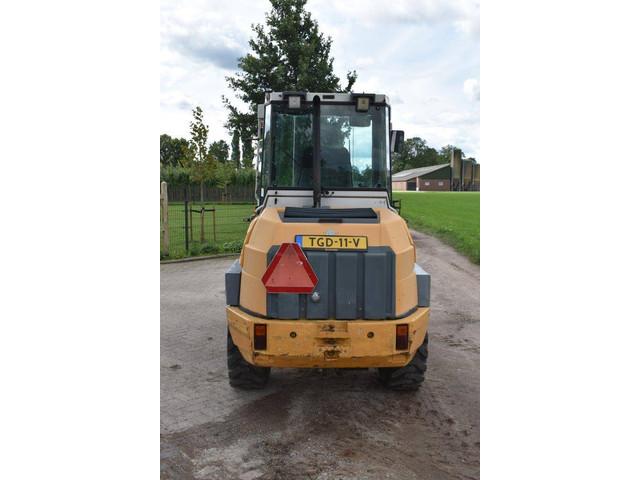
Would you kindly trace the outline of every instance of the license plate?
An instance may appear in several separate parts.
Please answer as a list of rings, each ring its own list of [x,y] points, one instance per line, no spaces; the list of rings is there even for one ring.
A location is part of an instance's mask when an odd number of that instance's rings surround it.
[[[366,236],[350,236],[328,235],[295,235],[296,242],[302,249],[318,249],[323,250],[327,249],[336,250],[368,250],[368,240]]]

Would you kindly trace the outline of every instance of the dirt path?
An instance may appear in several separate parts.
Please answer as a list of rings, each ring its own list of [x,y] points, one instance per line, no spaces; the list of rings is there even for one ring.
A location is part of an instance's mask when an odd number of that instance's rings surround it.
[[[417,393],[398,393],[385,390],[378,384],[373,371],[273,370],[269,388],[260,392],[235,391],[227,385],[226,367],[223,272],[234,259],[225,259],[161,266],[161,477],[167,479],[187,478],[210,479],[479,479],[479,268],[437,239],[412,231],[418,252],[418,263],[432,274],[432,306],[429,361],[426,383]]]

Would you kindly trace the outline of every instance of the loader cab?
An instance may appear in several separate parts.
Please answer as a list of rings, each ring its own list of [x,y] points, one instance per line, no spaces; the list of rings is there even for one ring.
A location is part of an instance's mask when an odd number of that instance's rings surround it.
[[[267,206],[330,207],[368,206],[387,207],[391,204],[391,152],[400,150],[404,132],[391,132],[391,112],[386,95],[341,93],[271,92],[265,95],[265,103],[258,107],[259,139],[256,198],[259,208]]]

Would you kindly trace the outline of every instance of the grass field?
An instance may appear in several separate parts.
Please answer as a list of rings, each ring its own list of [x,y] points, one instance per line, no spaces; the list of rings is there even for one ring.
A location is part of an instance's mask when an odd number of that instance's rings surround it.
[[[480,264],[480,192],[393,192],[393,198],[402,200],[401,213],[411,228],[435,235],[467,256],[475,263]],[[169,258],[179,258],[197,255],[239,251],[249,224],[245,219],[252,215],[255,207],[253,204],[229,204],[197,203],[191,204],[190,208],[198,211],[190,212],[191,222],[189,251],[185,250],[184,203],[169,204],[169,227],[170,239]],[[215,208],[215,238],[214,234],[214,213],[209,211],[204,213],[204,242],[201,242],[201,223],[199,210],[202,205],[207,209]]]
[[[169,203],[169,258],[177,258],[205,254],[239,251],[249,224],[245,219],[251,216],[255,208],[255,204],[222,204],[206,203],[202,204],[194,202],[189,209],[195,211],[189,212],[191,228],[189,230],[190,237],[189,252],[186,251],[185,238],[185,220],[184,203]],[[200,228],[202,224],[199,211],[201,207],[208,209],[215,208],[215,219],[214,212],[208,211],[204,212],[204,228]],[[204,242],[201,242],[201,231],[203,232]]]
[[[407,221],[411,228],[436,236],[452,246],[465,255],[476,264],[480,264],[480,192],[393,192],[393,199],[401,199],[401,214]]]

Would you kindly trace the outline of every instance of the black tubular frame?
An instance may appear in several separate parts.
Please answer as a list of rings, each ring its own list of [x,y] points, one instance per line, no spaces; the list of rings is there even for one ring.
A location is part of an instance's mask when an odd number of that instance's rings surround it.
[[[314,146],[313,149],[313,205],[315,209],[320,206],[321,198],[321,171],[320,148],[320,98],[316,95],[313,100],[312,127],[312,133]]]

